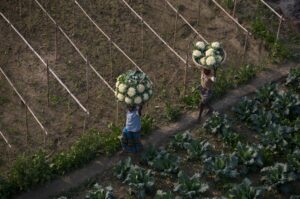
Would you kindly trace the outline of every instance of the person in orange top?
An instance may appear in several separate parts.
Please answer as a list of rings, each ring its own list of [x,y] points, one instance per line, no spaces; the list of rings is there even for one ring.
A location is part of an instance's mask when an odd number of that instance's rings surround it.
[[[202,68],[201,75],[201,84],[200,89],[201,101],[199,107],[199,113],[198,120],[200,123],[202,115],[204,108],[208,107],[208,113],[211,113],[213,109],[212,108],[209,102],[211,97],[212,97],[212,89],[213,85],[216,80],[215,74],[216,72],[215,70],[203,69]]]

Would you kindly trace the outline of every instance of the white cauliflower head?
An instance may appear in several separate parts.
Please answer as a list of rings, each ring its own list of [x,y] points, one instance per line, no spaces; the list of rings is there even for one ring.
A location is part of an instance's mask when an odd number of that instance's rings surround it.
[[[204,42],[200,41],[198,41],[195,45],[198,49],[203,50],[204,50],[206,45],[205,44]]]
[[[197,50],[194,50],[192,55],[195,57],[199,57],[203,55],[202,54],[201,51]]]
[[[134,103],[137,104],[141,104],[142,102],[142,98],[139,96],[138,96],[134,98]]]
[[[142,84],[138,84],[137,89],[137,90],[139,93],[143,93],[145,90],[145,86]]]
[[[213,66],[216,62],[216,60],[214,56],[209,56],[206,60],[206,64],[209,66]]]
[[[136,93],[136,89],[132,87],[130,87],[127,92],[127,94],[130,98],[131,97],[135,96]]]
[[[125,103],[130,104],[132,104],[132,99],[128,97],[125,97]]]
[[[126,89],[127,89],[127,85],[122,83],[120,85],[119,83],[118,90],[120,93],[125,93]]]
[[[205,52],[205,54],[207,57],[212,56],[215,54],[214,49],[211,48],[209,49]]]
[[[219,49],[221,46],[222,45],[218,42],[213,42],[211,45],[211,47],[215,49]]]
[[[117,99],[122,102],[123,100],[124,102],[125,96],[123,94],[119,93],[117,96]]]

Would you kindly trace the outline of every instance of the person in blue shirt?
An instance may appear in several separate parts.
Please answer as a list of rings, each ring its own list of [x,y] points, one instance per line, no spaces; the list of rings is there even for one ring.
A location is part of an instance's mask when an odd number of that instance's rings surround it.
[[[123,130],[121,138],[121,144],[124,152],[135,153],[137,153],[141,151],[143,147],[142,148],[141,137],[141,116],[142,106],[130,106],[130,104],[127,108],[126,119],[126,124]]]

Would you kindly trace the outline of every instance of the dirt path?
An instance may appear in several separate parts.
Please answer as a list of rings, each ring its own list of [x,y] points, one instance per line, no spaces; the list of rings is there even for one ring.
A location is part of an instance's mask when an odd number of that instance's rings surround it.
[[[21,194],[14,198],[23,199],[32,199],[36,198],[41,199],[45,199],[50,197],[77,187],[91,178],[102,173],[104,171],[111,168],[120,160],[127,157],[118,154],[112,157],[100,157],[89,164],[85,167],[77,170],[65,176],[48,183],[29,192]],[[287,75],[290,68],[295,65],[289,65],[274,69],[269,69],[260,73],[257,77],[248,84],[230,91],[220,100],[216,101],[213,105],[216,111],[223,112],[239,101],[241,97],[253,93],[256,89],[262,87],[265,83],[276,81]],[[195,122],[197,116],[197,112],[188,112],[182,116],[182,118],[177,122],[161,128],[152,133],[144,142],[145,147],[151,144],[158,146],[164,145],[173,134],[193,127],[197,125]],[[300,67],[299,63],[296,67]]]

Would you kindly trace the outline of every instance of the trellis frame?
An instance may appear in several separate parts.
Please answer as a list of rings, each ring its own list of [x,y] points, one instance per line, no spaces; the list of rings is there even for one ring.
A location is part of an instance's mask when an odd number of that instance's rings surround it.
[[[25,100],[24,99],[20,93],[18,91],[12,82],[0,66],[0,71],[3,75],[9,84],[20,99],[22,103],[23,103],[26,108],[26,122],[27,120],[27,109],[30,112],[33,117],[45,134],[46,135],[48,135],[48,131],[46,129],[37,117],[36,115]],[[26,123],[26,128],[28,128],[27,124]]]
[[[142,72],[144,72],[141,68],[141,67],[136,64],[136,62],[131,59],[119,46],[120,45],[118,45],[113,41],[111,37],[107,36],[109,35],[102,30],[104,29],[101,29],[97,23],[90,17],[84,9],[78,2],[79,1],[75,0],[74,2],[80,9],[83,13],[89,20],[91,22],[92,22],[97,29],[109,42],[115,46],[117,50],[123,54],[135,67]]]
[[[187,64],[186,59],[185,59],[178,54],[178,52],[177,52],[155,31],[137,12],[124,0],[119,0],[121,1],[125,4],[134,15],[145,24],[152,33],[167,47],[172,53],[176,55],[177,58],[181,60],[184,64]],[[190,64],[189,67],[192,67]]]
[[[78,53],[81,56],[85,63],[87,63],[87,56],[86,58],[83,54],[70,38],[65,32],[51,16],[39,2],[38,0],[34,0],[36,3],[47,16],[55,25],[58,29],[64,36]],[[110,85],[103,77],[98,71],[97,73],[97,71],[92,64],[88,63],[88,65],[92,70],[98,77],[99,79],[103,81],[108,88],[113,92],[114,92],[113,88]]]
[[[19,36],[25,43],[35,55],[36,55],[46,68],[47,70],[47,64],[46,62],[36,51],[23,36],[14,26],[5,16],[1,11],[0,13],[1,17],[6,21]],[[48,66],[49,67],[49,71],[59,83],[68,93],[79,106],[86,114],[89,114],[89,112],[81,103],[69,89],[62,81],[57,75],[54,71],[53,69]]]

